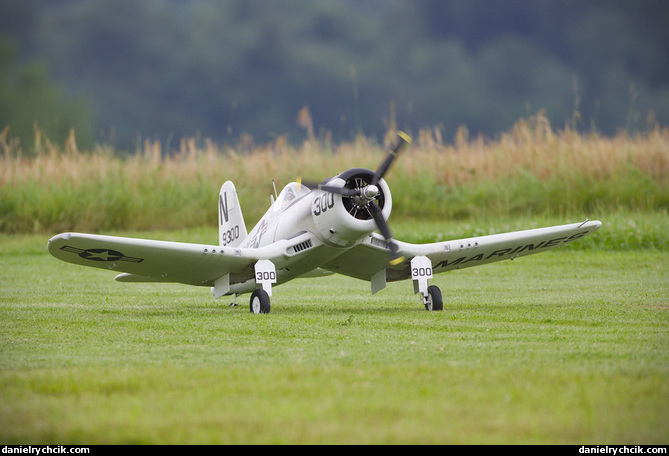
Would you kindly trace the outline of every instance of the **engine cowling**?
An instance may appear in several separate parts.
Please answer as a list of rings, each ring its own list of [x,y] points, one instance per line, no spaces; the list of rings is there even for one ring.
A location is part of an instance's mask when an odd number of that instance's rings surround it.
[[[329,180],[326,186],[343,190],[339,192],[320,190],[315,190],[311,208],[313,221],[319,236],[324,242],[337,246],[348,247],[361,241],[365,236],[378,228],[368,205],[374,204],[380,208],[383,218],[387,220],[390,215],[392,207],[392,197],[388,186],[384,179],[377,178],[373,185],[375,173],[367,169],[356,168],[348,170]],[[352,196],[348,193],[357,193]]]

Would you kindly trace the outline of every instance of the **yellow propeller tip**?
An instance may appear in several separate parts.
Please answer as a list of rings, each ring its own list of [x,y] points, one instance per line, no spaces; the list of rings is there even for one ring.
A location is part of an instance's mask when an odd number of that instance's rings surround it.
[[[403,262],[405,259],[405,257],[403,256],[400,257],[389,261],[390,265],[394,266],[399,264]]]
[[[398,135],[408,143],[410,144],[412,141],[411,137],[409,135],[402,131],[400,131],[399,130]]]

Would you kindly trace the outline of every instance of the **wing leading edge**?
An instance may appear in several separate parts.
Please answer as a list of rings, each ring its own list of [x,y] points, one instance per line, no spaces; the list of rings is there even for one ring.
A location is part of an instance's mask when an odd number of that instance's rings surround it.
[[[300,253],[293,246],[304,241],[300,236],[257,249],[238,248],[186,243],[75,233],[64,233],[55,236],[48,241],[48,250],[55,258],[75,264],[120,272],[116,280],[124,282],[174,282],[200,286],[213,286],[216,280],[229,273],[232,283],[242,283],[254,278],[254,264],[261,259],[271,259],[280,268],[295,261]],[[292,279],[292,276],[285,276],[283,281]]]
[[[426,256],[431,260],[434,273],[438,273],[480,265],[542,252],[570,243],[594,232],[602,226],[600,221],[584,221],[586,222],[484,236],[427,244],[414,244],[396,241],[399,251],[407,260],[398,266],[389,266],[385,242],[381,236],[373,234],[362,243],[322,267],[334,272],[370,281],[372,276],[385,268],[387,281],[395,281],[411,278],[410,263],[411,259],[417,256]]]

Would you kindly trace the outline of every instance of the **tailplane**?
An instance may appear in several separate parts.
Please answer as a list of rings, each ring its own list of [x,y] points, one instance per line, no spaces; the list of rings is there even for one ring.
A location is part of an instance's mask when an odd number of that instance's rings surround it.
[[[227,181],[222,185],[219,195],[218,207],[219,223],[219,245],[223,246],[238,247],[247,236],[247,233],[242,213],[235,186],[231,181]]]

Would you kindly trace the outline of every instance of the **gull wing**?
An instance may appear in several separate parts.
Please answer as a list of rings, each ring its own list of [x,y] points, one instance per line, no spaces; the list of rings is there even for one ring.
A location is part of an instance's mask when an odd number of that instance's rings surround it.
[[[230,283],[242,283],[254,278],[254,264],[261,259],[269,259],[280,268],[291,263],[296,252],[291,246],[302,241],[298,236],[290,241],[281,241],[262,248],[254,249],[234,248],[209,245],[76,233],[64,233],[55,236],[48,241],[48,250],[55,257],[64,261],[80,265],[110,270],[122,273],[115,279],[126,282],[174,282],[200,286],[213,286],[218,279],[230,273]],[[293,277],[284,277],[288,280]]]
[[[439,273],[539,253],[570,243],[594,232],[602,226],[600,221],[586,221],[586,222],[476,237],[458,240],[424,244],[413,244],[395,241],[399,249],[399,254],[405,257],[405,261],[395,266],[389,265],[385,240],[377,234],[372,234],[362,243],[340,256],[322,266],[324,269],[365,280],[371,280],[373,275],[385,269],[388,282],[411,278],[410,263],[411,259],[417,256],[426,256],[431,260],[434,273]]]

